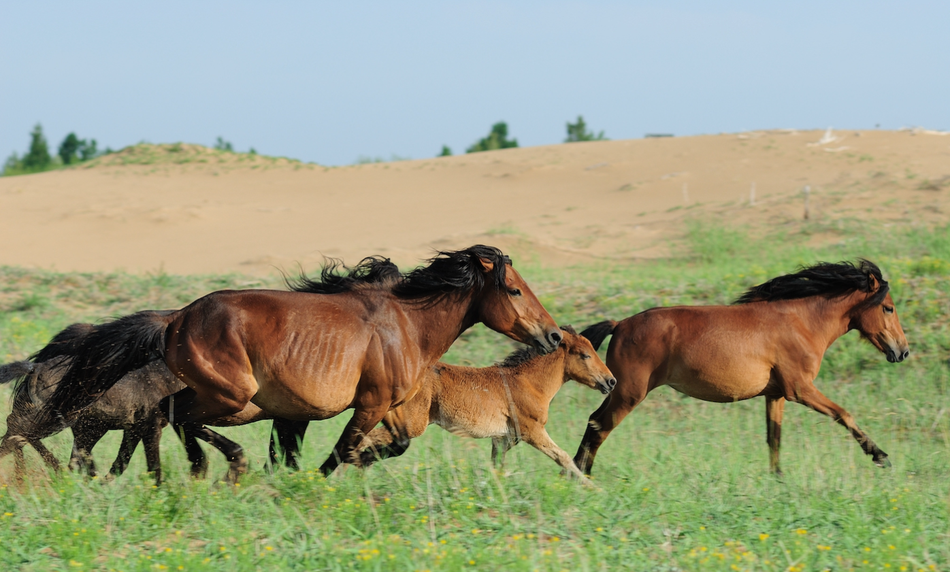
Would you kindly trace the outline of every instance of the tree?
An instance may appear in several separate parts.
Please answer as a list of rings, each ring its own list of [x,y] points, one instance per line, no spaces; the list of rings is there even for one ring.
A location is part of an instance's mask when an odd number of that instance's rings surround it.
[[[215,145],[214,144],[214,149],[221,151],[233,152],[233,146],[231,142],[226,141],[221,137],[219,136]]]
[[[441,153],[437,156],[443,157],[448,156],[452,156],[453,152],[452,154],[451,148],[446,145],[443,145],[442,148]]]
[[[49,167],[51,160],[46,139],[43,133],[41,125],[38,122],[31,133],[31,143],[28,153],[21,158],[21,163],[24,168],[33,171],[41,171]]]
[[[470,153],[509,148],[517,148],[518,144],[516,139],[508,139],[508,127],[506,122],[498,122],[492,126],[491,130],[488,136],[481,139],[467,149],[466,152]]]
[[[589,132],[583,117],[579,115],[576,123],[573,124],[569,122],[567,124],[567,137],[564,142],[571,142],[594,141],[606,140],[606,138],[603,131],[595,135],[593,132]]]
[[[77,158],[79,150],[83,142],[72,131],[63,140],[59,147],[58,153],[64,165],[69,165]]]
[[[97,141],[94,139],[86,140],[84,139],[80,141],[79,154],[82,161],[86,161],[96,157],[99,154],[97,148]]]

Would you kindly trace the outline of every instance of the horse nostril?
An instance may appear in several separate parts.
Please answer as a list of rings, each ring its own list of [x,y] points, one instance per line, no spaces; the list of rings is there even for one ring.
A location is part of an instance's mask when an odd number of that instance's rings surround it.
[[[560,343],[562,339],[562,335],[558,332],[554,331],[549,334],[549,340],[552,344],[556,346]]]
[[[909,349],[908,351],[904,351],[901,355],[901,361],[906,360],[909,355]]]
[[[607,381],[607,385],[612,389],[615,387],[617,382],[616,378],[610,377]]]

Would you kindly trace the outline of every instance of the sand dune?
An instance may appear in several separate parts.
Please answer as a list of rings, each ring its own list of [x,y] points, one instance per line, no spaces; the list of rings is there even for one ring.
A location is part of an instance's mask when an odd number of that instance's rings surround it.
[[[152,148],[153,158],[139,165],[115,155],[81,167],[35,175],[0,178],[0,264],[74,271],[166,271],[176,273],[275,273],[275,268],[316,267],[326,254],[353,262],[369,254],[386,254],[401,264],[414,263],[438,248],[455,248],[482,241],[532,255],[545,264],[567,264],[600,258],[621,259],[666,256],[691,217],[714,216],[725,223],[763,227],[802,219],[804,185],[810,185],[811,216],[829,219],[850,217],[895,222],[950,222],[950,136],[928,131],[796,131],[782,130],[705,136],[564,144],[432,159],[333,168],[217,153],[190,146],[191,160],[183,161],[165,147]]]

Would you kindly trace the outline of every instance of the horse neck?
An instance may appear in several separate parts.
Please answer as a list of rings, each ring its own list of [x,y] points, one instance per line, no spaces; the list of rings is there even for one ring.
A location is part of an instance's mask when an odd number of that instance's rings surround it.
[[[412,300],[403,302],[406,315],[418,333],[417,342],[424,357],[434,362],[442,356],[462,333],[479,321],[474,309],[475,295],[471,292],[466,293],[450,294],[431,302]]]
[[[852,329],[853,309],[867,298],[867,293],[856,291],[848,295],[838,298],[829,299],[820,297],[814,297],[803,299],[806,305],[812,312],[810,323],[812,332],[820,338],[826,350],[839,338]]]

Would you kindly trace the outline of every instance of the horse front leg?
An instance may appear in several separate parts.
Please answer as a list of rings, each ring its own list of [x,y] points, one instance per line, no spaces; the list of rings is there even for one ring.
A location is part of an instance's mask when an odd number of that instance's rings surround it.
[[[568,453],[559,447],[551,438],[544,427],[537,428],[529,428],[523,436],[524,441],[537,449],[552,459],[568,473],[579,479],[581,483],[587,486],[593,486],[584,473],[582,473]]]
[[[299,459],[301,445],[310,421],[296,421],[280,418],[274,418],[269,445],[269,458],[268,463],[270,470],[279,466],[282,455],[284,465],[288,468],[295,471],[299,470]]]
[[[825,396],[810,382],[804,389],[799,391],[797,402],[807,406],[818,412],[830,417],[840,424],[847,428],[866,454],[872,457],[874,464],[884,469],[891,466],[888,455],[883,451],[858,427],[853,418],[845,409],[835,403]]]
[[[321,465],[320,470],[325,477],[332,473],[340,464],[347,463],[362,467],[362,461],[358,448],[365,436],[369,435],[376,426],[383,418],[388,410],[388,404],[382,406],[368,407],[364,408],[358,407],[354,412],[353,416],[348,422],[327,460]]]
[[[781,397],[766,396],[766,408],[767,442],[770,453],[769,459],[770,465],[770,470],[777,475],[781,477],[782,473],[779,464],[779,455],[781,436],[781,426],[783,418],[785,399]]]
[[[204,441],[221,452],[229,462],[229,468],[223,480],[231,484],[237,483],[241,475],[245,474],[248,469],[248,464],[242,448],[239,444],[204,426],[192,423],[186,423],[176,427],[187,450],[190,442],[196,438]],[[195,460],[192,460],[193,474],[195,474]],[[198,447],[196,442],[193,447]]]
[[[589,419],[587,428],[574,458],[574,463],[585,474],[589,476],[598,450],[609,435],[617,426],[646,396],[648,392],[649,371],[642,372],[625,375],[624,370],[614,369],[618,380],[616,387],[605,399],[599,408],[592,413]]]

